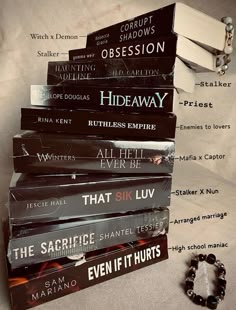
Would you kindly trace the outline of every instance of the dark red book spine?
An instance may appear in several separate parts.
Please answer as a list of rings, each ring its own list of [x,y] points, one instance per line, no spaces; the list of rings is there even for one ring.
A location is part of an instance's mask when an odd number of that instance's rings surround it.
[[[28,274],[26,269],[22,268],[12,272],[9,269],[9,286],[12,309],[17,310],[28,309],[50,301],[81,290],[94,285],[142,268],[155,263],[158,263],[168,258],[167,236],[161,236],[131,244],[120,245],[115,247],[106,249],[101,253],[99,251],[82,255],[67,265],[60,260],[51,262],[46,262],[37,266],[37,269],[30,265],[29,270],[35,269],[33,274]]]

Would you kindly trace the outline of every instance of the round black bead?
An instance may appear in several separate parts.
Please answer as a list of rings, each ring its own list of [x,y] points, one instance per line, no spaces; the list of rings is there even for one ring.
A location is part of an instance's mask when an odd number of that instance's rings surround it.
[[[196,295],[195,297],[194,295],[193,301],[195,304],[204,306],[205,305],[205,301],[202,296],[198,295]]]
[[[190,280],[186,280],[185,284],[185,288],[186,292],[190,289],[193,290],[194,286],[194,282]]]
[[[194,279],[196,275],[196,272],[194,270],[190,269],[187,274],[187,276],[193,278]]]
[[[197,256],[199,257],[199,261],[204,261],[206,259],[206,255],[200,254]]]
[[[213,254],[209,254],[206,259],[206,261],[210,264],[214,264],[216,261],[216,256]]]
[[[217,307],[218,302],[215,296],[210,295],[209,297],[208,295],[207,302],[207,307],[210,309],[216,309]]]
[[[217,294],[220,296],[225,296],[225,288],[221,286],[220,285],[217,289]]]
[[[218,285],[223,287],[226,288],[226,283],[227,283],[225,279],[219,278],[218,279]]]
[[[218,269],[218,274],[220,275],[221,274],[226,275],[226,271],[225,268],[222,267]]]
[[[198,269],[198,260],[196,259],[192,259],[191,262],[191,266],[197,269]]]

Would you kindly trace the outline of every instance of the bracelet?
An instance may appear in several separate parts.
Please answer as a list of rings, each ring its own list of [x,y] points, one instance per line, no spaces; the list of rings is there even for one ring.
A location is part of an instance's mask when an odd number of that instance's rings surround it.
[[[216,56],[216,71],[217,71],[219,75],[224,75],[228,69],[229,68],[229,64],[231,61],[230,55],[233,51],[233,46],[234,28],[233,21],[231,17],[224,17],[220,20],[226,25],[225,28],[226,33],[224,50]]]
[[[202,254],[198,254],[200,255],[195,255],[194,257],[191,261],[190,267],[188,271],[186,280],[185,281],[185,290],[190,299],[197,305],[206,306],[210,309],[216,309],[219,302],[223,300],[225,295],[226,283],[225,277],[226,273],[226,270],[224,264],[223,264],[218,260],[217,260],[215,255],[213,254],[206,255]],[[218,270],[217,294],[216,296],[212,295],[208,296],[206,300],[201,296],[194,293],[193,288],[194,290],[194,280],[196,276],[196,270],[198,269],[198,265],[199,261],[201,262],[205,261],[210,264],[216,266]]]

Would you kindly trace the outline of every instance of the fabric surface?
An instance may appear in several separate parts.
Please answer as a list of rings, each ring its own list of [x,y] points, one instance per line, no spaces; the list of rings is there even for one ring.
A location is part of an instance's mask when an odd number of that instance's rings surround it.
[[[202,217],[192,223],[170,224],[169,241],[169,259],[159,264],[154,265],[40,306],[36,309],[48,309],[117,310],[126,309],[130,310],[157,309],[173,310],[182,309],[194,310],[200,308],[190,301],[183,292],[183,286],[187,265],[191,258],[192,250],[188,250],[188,246],[200,246],[227,243],[227,247],[202,250],[205,254],[213,252],[225,265],[227,270],[227,282],[226,297],[218,309],[227,310],[234,310],[236,301],[235,292],[236,283],[235,276],[236,237],[235,230],[236,210],[235,179],[236,175],[235,162],[235,122],[236,106],[235,102],[236,82],[236,59],[234,51],[229,71],[222,79],[213,73],[198,74],[197,83],[203,81],[232,83],[230,87],[196,87],[194,94],[180,94],[180,102],[184,101],[213,102],[213,108],[186,107],[177,103],[175,109],[178,119],[178,125],[229,125],[231,129],[177,130],[176,147],[176,157],[183,155],[192,155],[201,156],[205,154],[224,155],[224,159],[188,161],[184,162],[176,160],[173,177],[173,191],[188,189],[192,190],[211,189],[215,194],[190,195],[182,196],[173,195],[171,205],[171,221],[197,217]],[[114,0],[110,1],[56,0],[1,0],[0,23],[0,108],[0,139],[1,143],[0,162],[1,177],[0,182],[1,215],[3,216],[7,199],[7,192],[12,171],[12,136],[18,132],[20,127],[20,107],[29,105],[31,84],[46,84],[47,61],[68,59],[67,50],[85,47],[85,37],[87,33],[120,21],[130,18],[171,3],[171,1],[153,0]],[[181,1],[218,19],[224,16],[232,16],[236,21],[236,0],[215,1],[194,0],[183,1]],[[2,257],[0,271],[0,310],[10,309],[4,269],[4,262]],[[57,33],[78,35],[78,40],[32,40],[30,33]],[[196,289],[206,294],[207,288],[205,273],[199,271]],[[38,50],[60,52],[59,58],[36,57]],[[202,219],[203,215],[213,215],[217,213],[227,213],[223,219],[218,218]],[[182,247],[182,252],[172,250],[176,246]],[[1,257],[4,255],[1,245]],[[210,276],[210,290],[212,285]]]

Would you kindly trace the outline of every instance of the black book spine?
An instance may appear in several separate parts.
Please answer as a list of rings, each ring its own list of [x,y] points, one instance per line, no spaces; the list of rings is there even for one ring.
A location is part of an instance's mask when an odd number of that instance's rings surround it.
[[[106,85],[112,86],[153,87],[174,87],[174,79],[175,57],[152,57],[148,58],[137,58],[115,59],[90,60],[75,62],[68,61],[54,62],[48,62],[48,75],[47,84],[52,85],[75,84],[83,86],[94,85],[101,86]]]
[[[171,184],[171,176],[148,176],[141,178],[130,177],[113,179],[109,180],[93,181],[92,180],[88,183],[69,183],[62,186],[58,185],[40,186],[35,187],[31,186],[27,187],[11,188],[9,192],[9,215],[10,223],[14,225],[20,225],[28,223],[47,222],[69,219],[73,219],[85,216],[100,214],[116,213],[155,208],[165,207],[170,205]]]
[[[111,112],[102,112],[82,110],[52,109],[39,107],[39,108],[33,107],[35,108],[21,108],[21,129],[26,130],[30,130],[44,132],[60,132],[87,135],[105,135],[123,137],[121,136],[135,137],[164,138],[175,138],[176,120],[176,116],[173,114],[141,114],[135,113],[131,114]]]
[[[12,309],[17,310],[28,309],[50,301],[114,278],[139,269],[152,264],[160,262],[168,258],[168,248],[166,235],[142,241],[139,243],[127,245],[119,245],[115,251],[106,252],[102,255],[96,255],[91,259],[87,259],[87,254],[80,262],[75,260],[71,267],[64,266],[60,261],[55,261],[54,268],[52,272],[47,271],[48,266],[50,266],[50,262],[46,263],[38,268],[37,272],[32,276],[28,276],[24,269],[20,269],[16,275],[14,272],[9,271],[9,286],[11,299]],[[42,272],[43,269],[47,272]]]
[[[31,135],[18,135],[14,137],[13,142],[14,167],[16,172],[24,172],[45,174],[48,173],[112,173],[135,174],[152,173],[170,173],[173,171],[174,157],[174,141],[146,141],[101,139],[88,137],[84,138],[66,135],[33,134]]]
[[[92,33],[88,34],[87,39],[87,47],[94,47],[104,45],[124,42],[129,41],[142,40],[150,38],[153,38],[165,35],[170,35],[172,32],[172,28],[174,24],[175,4],[173,4],[157,10],[141,15],[129,20],[124,21],[119,23],[99,30]]]
[[[176,51],[177,37],[173,35],[172,36],[157,38],[159,39],[151,39],[143,41],[128,42],[102,46],[81,49],[71,50],[69,52],[69,61],[89,60],[94,59],[94,60],[103,59],[114,59],[119,58],[126,59],[124,58],[147,57],[157,57],[176,56]]]
[[[36,106],[41,106],[61,108],[84,109],[107,111],[108,110],[130,112],[172,112],[175,99],[177,96],[175,89],[169,88],[140,88],[128,87],[130,88],[122,87],[81,87],[66,85],[57,86],[35,85],[31,85],[31,105]]]
[[[13,232],[8,245],[8,259],[13,269],[25,266],[81,253],[105,248],[119,244],[145,239],[167,233],[169,226],[169,209],[157,210],[129,215],[109,217],[92,220],[76,222],[67,222],[63,224],[55,224],[38,226],[31,228],[23,227],[18,231]]]

